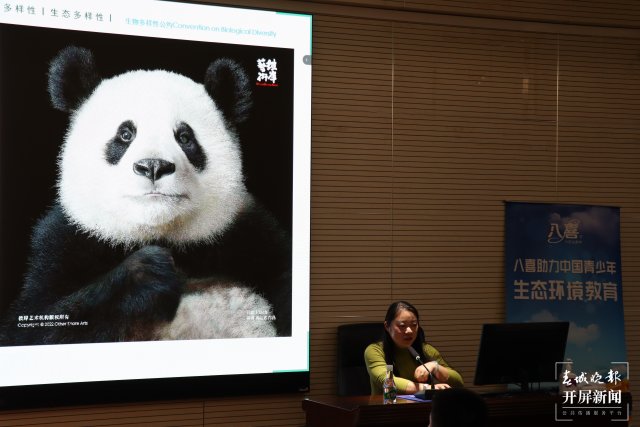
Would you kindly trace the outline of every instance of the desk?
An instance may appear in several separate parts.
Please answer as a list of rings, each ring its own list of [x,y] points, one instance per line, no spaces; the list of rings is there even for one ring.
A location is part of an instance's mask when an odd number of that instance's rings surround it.
[[[397,405],[382,405],[382,396],[357,396],[355,397],[338,397],[328,398],[318,401],[307,398],[303,400],[302,407],[306,414],[306,427],[344,427],[367,426],[398,426],[398,420],[402,420],[402,427],[427,427],[431,402],[416,402],[397,398]]]
[[[431,402],[417,402],[401,399],[394,405],[382,405],[382,396],[357,396],[355,397],[333,397],[316,400],[308,398],[303,400],[302,407],[306,415],[306,427],[370,427],[377,426],[428,427]],[[618,421],[609,422],[606,418],[595,416],[578,419],[568,422],[555,422],[555,413],[558,396],[533,393],[492,396],[485,396],[489,413],[490,427],[536,427],[553,426],[560,427],[605,426],[609,425],[619,427],[627,426],[628,422]]]

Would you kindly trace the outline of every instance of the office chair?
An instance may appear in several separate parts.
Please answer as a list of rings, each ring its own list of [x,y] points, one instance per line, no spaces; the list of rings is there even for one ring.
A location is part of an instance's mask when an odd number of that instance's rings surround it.
[[[364,350],[368,345],[381,339],[383,331],[383,326],[382,322],[373,322],[369,323],[361,323],[340,325],[337,329],[337,395],[342,396],[367,395],[371,393],[369,377],[364,360]]]

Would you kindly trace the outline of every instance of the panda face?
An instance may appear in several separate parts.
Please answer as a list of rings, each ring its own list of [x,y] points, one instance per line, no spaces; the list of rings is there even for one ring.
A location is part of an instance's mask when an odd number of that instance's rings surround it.
[[[235,218],[249,198],[243,182],[241,156],[236,135],[226,126],[222,115],[203,86],[183,76],[170,72],[156,71],[132,71],[101,82],[89,97],[74,113],[59,160],[60,172],[58,186],[61,204],[70,219],[92,234],[116,244],[138,244],[158,240],[165,240],[179,244],[215,239]]]

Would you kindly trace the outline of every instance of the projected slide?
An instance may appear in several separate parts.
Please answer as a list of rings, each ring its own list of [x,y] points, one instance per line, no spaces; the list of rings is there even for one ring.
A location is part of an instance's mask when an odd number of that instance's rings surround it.
[[[59,1],[7,2],[0,13],[0,251],[0,387],[134,380],[290,373],[308,373],[309,291],[309,221],[311,62],[311,17],[307,15],[162,1]]]

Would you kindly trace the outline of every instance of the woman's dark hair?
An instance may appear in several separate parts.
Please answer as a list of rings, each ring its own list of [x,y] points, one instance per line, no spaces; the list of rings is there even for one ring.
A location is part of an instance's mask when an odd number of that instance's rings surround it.
[[[411,304],[405,301],[398,301],[391,304],[388,309],[385,318],[386,325],[391,326],[393,321],[401,310],[405,310],[409,311],[415,315],[418,322],[419,322],[419,314],[417,309]],[[394,343],[386,328],[383,328],[382,343],[385,360],[388,365],[394,365],[394,374],[398,374],[395,371],[395,352],[396,348]],[[426,341],[424,331],[422,327],[419,327],[416,339],[415,339],[411,346],[417,351],[424,363],[428,361],[423,350],[423,345]]]

